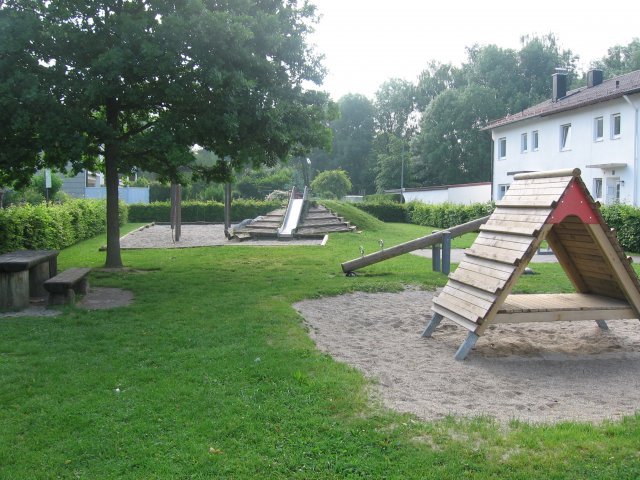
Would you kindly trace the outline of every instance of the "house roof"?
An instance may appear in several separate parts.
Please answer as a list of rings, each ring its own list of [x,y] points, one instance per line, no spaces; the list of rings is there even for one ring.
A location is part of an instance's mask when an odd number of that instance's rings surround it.
[[[592,87],[585,86],[570,91],[563,97],[554,102],[550,99],[517,113],[509,115],[489,123],[483,130],[488,130],[531,118],[548,116],[619,98],[626,95],[640,92],[640,70],[605,80],[600,84]]]

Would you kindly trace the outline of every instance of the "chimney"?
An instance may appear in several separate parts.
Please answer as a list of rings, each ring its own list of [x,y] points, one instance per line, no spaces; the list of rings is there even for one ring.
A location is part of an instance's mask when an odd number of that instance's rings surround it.
[[[593,69],[587,72],[587,87],[593,87],[601,84],[603,80],[603,71],[601,70]]]
[[[556,102],[563,97],[565,97],[567,92],[567,75],[566,71],[556,71],[558,72],[552,75],[553,80],[552,85],[552,101]]]

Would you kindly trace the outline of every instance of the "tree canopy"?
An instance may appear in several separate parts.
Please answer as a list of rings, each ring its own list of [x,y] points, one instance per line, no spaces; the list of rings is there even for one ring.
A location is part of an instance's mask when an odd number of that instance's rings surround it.
[[[118,175],[136,167],[161,174],[162,178],[178,180],[183,166],[190,166],[207,179],[222,181],[228,179],[232,170],[245,165],[272,165],[291,154],[327,145],[331,135],[328,127],[331,111],[327,94],[307,87],[321,82],[324,74],[320,59],[305,41],[316,19],[314,6],[292,0],[253,2],[246,0],[213,1],[205,0],[63,0],[48,2],[29,0],[6,0],[0,11],[0,120],[4,125],[0,155],[0,183],[22,182],[44,165],[60,169],[103,168],[106,174],[108,222],[107,266],[121,266],[117,212]],[[198,144],[224,160],[209,166],[195,165],[191,146]]]

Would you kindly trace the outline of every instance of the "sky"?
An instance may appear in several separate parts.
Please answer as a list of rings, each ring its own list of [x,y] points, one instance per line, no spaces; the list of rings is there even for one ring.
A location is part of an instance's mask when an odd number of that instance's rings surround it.
[[[579,55],[581,68],[586,72],[590,62],[606,55],[608,48],[618,44],[625,45],[640,36],[640,2],[636,0],[619,0],[615,2],[595,2],[568,0],[476,0],[312,0],[321,18],[309,40],[318,53],[325,55],[324,65],[329,72],[321,89],[329,92],[335,101],[347,93],[361,93],[372,99],[379,85],[392,78],[401,78],[414,82],[431,60],[459,65],[467,60],[465,48],[476,44],[485,45],[494,44],[503,48],[519,49],[521,35],[554,33],[561,47]]]

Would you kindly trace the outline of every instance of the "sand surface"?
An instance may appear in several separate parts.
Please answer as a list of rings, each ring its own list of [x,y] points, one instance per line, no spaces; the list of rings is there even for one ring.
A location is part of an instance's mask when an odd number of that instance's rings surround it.
[[[636,320],[609,321],[609,332],[600,330],[594,322],[572,322],[511,324],[491,327],[479,340],[464,362],[454,360],[453,355],[466,337],[466,330],[445,319],[431,338],[422,338],[421,334],[431,316],[430,306],[434,292],[408,289],[401,293],[356,293],[335,297],[303,301],[293,305],[303,317],[311,336],[321,351],[329,353],[337,360],[356,367],[373,381],[387,407],[404,412],[410,412],[425,420],[439,419],[449,414],[468,416],[489,415],[501,421],[514,419],[547,423],[569,420],[597,422],[607,418],[617,419],[640,410],[640,322]]]
[[[275,246],[302,245],[317,246],[323,243],[322,239],[300,239],[280,240],[274,239],[248,240],[242,241],[234,240],[228,241],[224,234],[224,226],[219,224],[182,224],[179,241],[174,241],[173,233],[170,225],[161,225],[153,224],[128,233],[120,239],[121,249],[157,248],[184,248],[208,246]]]

